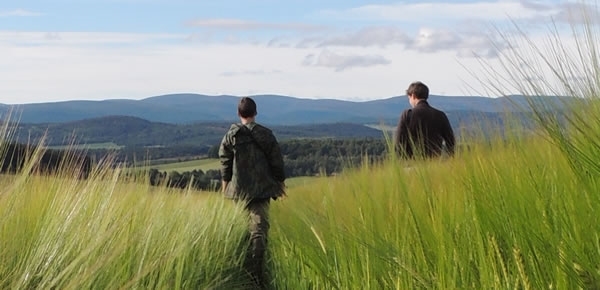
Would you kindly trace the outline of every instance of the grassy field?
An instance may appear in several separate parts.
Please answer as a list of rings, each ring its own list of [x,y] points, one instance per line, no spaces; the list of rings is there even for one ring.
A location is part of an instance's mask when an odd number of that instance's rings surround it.
[[[588,82],[553,93],[579,97],[564,114],[549,113],[534,103],[537,131],[522,132],[516,123],[494,134],[488,132],[459,142],[471,145],[449,160],[404,161],[392,156],[382,164],[366,166],[329,178],[303,178],[290,181],[287,198],[272,202],[268,268],[273,289],[600,289],[600,155],[600,85],[595,74],[589,74]],[[122,180],[120,169],[99,168],[86,180],[72,179],[68,173],[57,176],[34,176],[23,174],[0,177],[0,289],[251,289],[241,265],[244,256],[247,217],[240,206],[214,193],[149,186],[147,182],[133,183]],[[533,96],[550,95],[537,82],[522,91]],[[582,63],[594,66],[589,72],[600,72],[598,52],[592,50],[595,61]],[[562,76],[564,86],[571,86],[572,74]]]
[[[104,143],[82,144],[74,145],[54,146],[50,146],[47,148],[52,149],[64,150],[66,149],[77,150],[81,149],[84,150],[105,149],[119,149],[123,147],[112,142],[108,142]]]
[[[600,258],[600,223],[597,213],[600,208],[598,170],[588,176],[575,169],[568,154],[546,134],[476,143],[470,150],[446,161],[402,161],[391,158],[384,164],[362,168],[329,178],[298,178],[288,183],[288,198],[272,202],[269,265],[274,289],[575,289],[592,289],[600,285],[597,262]],[[244,246],[245,220],[242,209],[217,194],[164,188],[120,181],[119,171],[104,169],[93,174],[90,180],[76,180],[67,176],[51,177],[22,175],[3,177],[0,203],[0,288],[115,289],[129,288],[188,289],[247,289],[248,280],[241,268]]]
[[[198,170],[202,170],[204,173],[208,170],[220,170],[220,163],[219,159],[198,159],[200,160],[195,160],[169,163],[146,166],[136,167],[136,170],[142,170],[146,169],[155,168],[161,171],[167,172],[176,171],[180,173],[189,171]],[[286,186],[290,188],[309,185],[319,179],[322,179],[322,177],[314,177],[303,176],[299,177],[294,177],[286,179]]]
[[[220,163],[219,159],[205,158],[207,159],[202,159],[186,161],[165,163],[166,164],[160,164],[145,166],[140,166],[139,169],[144,169],[155,168],[160,171],[164,171],[168,172],[175,171],[182,173],[183,172],[197,170],[201,170],[205,172],[212,169],[216,170],[220,168]]]

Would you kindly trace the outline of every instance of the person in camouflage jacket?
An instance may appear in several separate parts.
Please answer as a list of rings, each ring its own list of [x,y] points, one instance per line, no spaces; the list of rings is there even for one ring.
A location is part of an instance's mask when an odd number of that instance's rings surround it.
[[[277,141],[270,129],[269,129],[253,121],[245,124],[232,124],[221,143],[219,154],[221,161],[221,172],[223,183],[224,195],[229,198],[248,201],[255,199],[261,199],[276,198],[284,194],[282,184],[285,179],[283,158]]]
[[[249,226],[250,244],[245,267],[256,284],[261,288],[266,287],[264,264],[264,259],[267,243],[267,236],[269,228],[268,211],[270,200],[278,198],[285,195],[285,178],[283,157],[278,143],[271,130],[255,122],[256,114],[256,103],[251,98],[245,97],[240,100],[238,107],[238,115],[242,123],[232,125],[223,138],[219,150],[219,155],[221,163],[222,191],[225,197],[230,198],[236,201],[245,203],[245,208],[249,214]]]

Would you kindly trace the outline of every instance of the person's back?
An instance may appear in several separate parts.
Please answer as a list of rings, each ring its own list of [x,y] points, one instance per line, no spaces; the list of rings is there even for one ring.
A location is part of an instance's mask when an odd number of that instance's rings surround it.
[[[445,113],[430,106],[427,100],[429,92],[427,86],[420,82],[415,82],[408,87],[407,94],[410,103],[413,108],[404,111],[401,116],[396,131],[395,142],[396,150],[404,157],[411,158],[416,156],[421,157],[436,157],[442,155],[445,149],[448,154],[452,155],[454,152],[455,140],[452,128],[448,119]]]
[[[224,148],[222,152],[232,152],[231,165],[225,164],[225,169],[224,176],[230,177],[230,185],[226,187],[224,193],[226,197],[235,199],[248,200],[259,198],[275,198],[283,194],[281,183],[285,179],[283,171],[283,162],[277,142],[271,131],[267,128],[254,122],[246,124],[233,124],[227,133],[224,138],[223,145],[229,148]]]

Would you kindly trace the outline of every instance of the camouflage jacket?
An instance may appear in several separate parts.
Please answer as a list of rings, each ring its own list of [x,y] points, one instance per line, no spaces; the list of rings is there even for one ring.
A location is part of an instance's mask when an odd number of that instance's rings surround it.
[[[222,180],[229,182],[224,192],[227,198],[250,200],[256,198],[276,198],[284,194],[284,184],[285,176],[283,159],[279,145],[270,129],[253,122],[245,125],[239,124],[233,124],[222,140],[219,150],[220,155]]]

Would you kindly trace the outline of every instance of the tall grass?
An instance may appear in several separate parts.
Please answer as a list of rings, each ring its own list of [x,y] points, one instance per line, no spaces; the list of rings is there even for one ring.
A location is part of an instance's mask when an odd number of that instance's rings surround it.
[[[558,145],[562,152],[568,156],[569,163],[579,178],[588,178],[600,175],[600,137],[597,133],[600,128],[600,124],[597,120],[600,108],[600,30],[598,24],[600,12],[596,1],[582,1],[567,13],[572,22],[567,27],[558,23],[553,23],[547,36],[542,39],[532,37],[515,22],[513,29],[516,33],[505,33],[498,31],[500,42],[495,43],[497,47],[505,47],[499,55],[500,66],[486,65],[487,74],[483,74],[480,80],[486,80],[487,89],[497,94],[506,95],[516,92],[527,97],[527,108],[533,110],[536,121],[548,135],[550,141]]]
[[[0,194],[0,289],[130,289],[141,288],[174,289],[239,288],[248,281],[240,267],[244,252],[243,237],[246,233],[241,209],[216,195],[194,194],[190,191],[178,191],[165,188],[153,188],[145,184],[120,182],[119,170],[99,169],[87,180],[74,179],[63,176],[35,176],[26,174],[2,176],[3,189]]]
[[[503,79],[528,97],[538,125],[536,131],[523,130],[516,121],[507,129],[473,135],[459,142],[470,145],[451,159],[423,161],[401,161],[392,156],[382,164],[364,163],[363,167],[329,178],[317,178],[288,188],[288,198],[272,204],[268,265],[273,288],[280,289],[600,289],[600,188],[598,164],[600,148],[599,64],[592,25],[590,21],[573,50],[554,41],[542,48],[523,34],[510,42],[516,45],[501,56],[504,67],[514,79]],[[178,191],[119,180],[119,170],[100,168],[87,180],[22,174],[0,178],[0,288],[20,289],[41,288],[80,289],[246,289],[248,280],[241,268],[245,247],[245,215],[241,208],[215,194]],[[549,111],[545,96],[570,96],[559,113]],[[502,92],[508,87],[492,82],[489,87]],[[518,65],[523,62],[547,67],[539,69]],[[560,39],[556,33],[550,39]]]
[[[592,288],[598,285],[599,236],[597,184],[581,185],[587,180],[579,178],[560,147],[544,138],[503,135],[486,142],[473,141],[469,149],[448,160],[403,162],[392,157],[384,164],[365,166],[334,177],[313,179],[311,183],[289,187],[289,198],[272,203],[269,270],[275,289],[555,289]],[[3,176],[0,204],[0,288],[22,289],[37,288],[88,289],[156,288],[163,289],[245,289],[248,281],[241,268],[245,244],[244,215],[240,208],[217,195],[195,193],[120,181],[118,171],[105,169],[94,172],[89,180],[70,179],[64,176]]]
[[[508,47],[500,56],[501,67],[487,67],[488,87],[501,95],[521,94],[528,97],[527,109],[534,111],[535,131],[524,130],[525,125],[494,134],[481,132],[487,138],[460,140],[470,148],[450,160],[406,163],[393,158],[381,166],[369,167],[295,191],[287,206],[275,209],[278,217],[273,265],[278,285],[284,289],[600,289],[600,219],[597,214],[600,209],[600,89],[598,39],[593,19],[585,11],[581,19],[587,20],[583,26],[571,25],[574,41],[561,38],[562,30],[555,26],[546,43],[536,42],[517,26],[517,35],[501,34],[500,47]],[[552,96],[567,97],[558,102]]]
[[[498,139],[491,145],[476,146],[469,152],[443,162],[415,162],[409,167],[396,160],[382,166],[367,168],[295,191],[285,205],[275,208],[277,219],[274,235],[274,272],[281,289],[571,289],[599,282],[596,262],[600,257],[599,236],[600,225],[596,213],[600,206],[600,200],[593,191],[582,190],[580,182],[559,149],[544,140],[530,138],[513,143]]]

